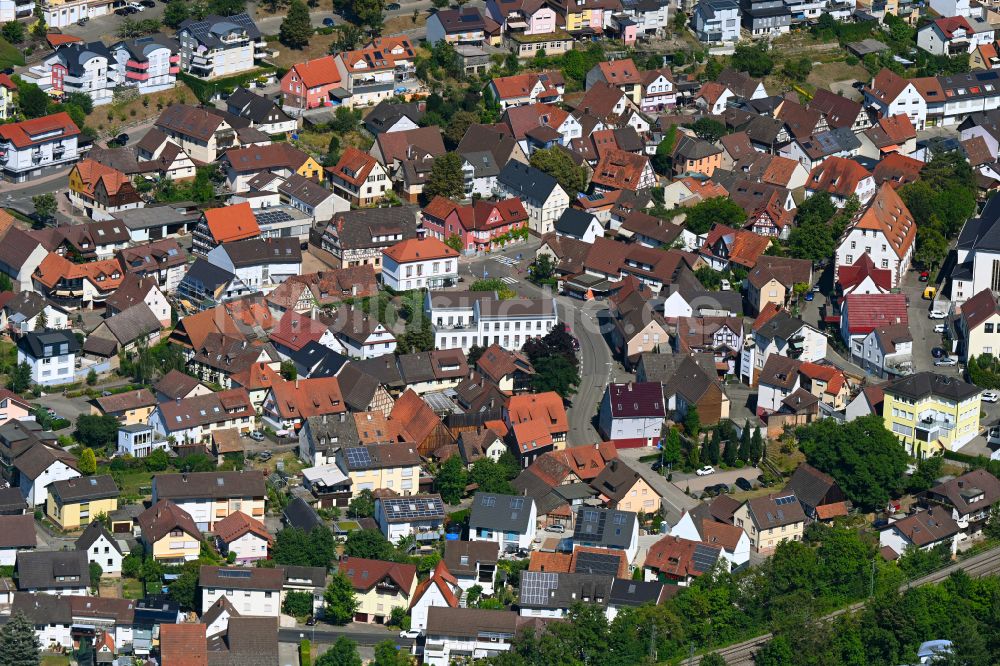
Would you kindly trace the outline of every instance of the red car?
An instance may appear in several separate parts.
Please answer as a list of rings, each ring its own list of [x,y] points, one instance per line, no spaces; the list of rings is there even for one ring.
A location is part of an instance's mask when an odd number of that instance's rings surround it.
[[[927,271],[922,271],[919,276],[919,281],[923,282],[927,282],[929,279],[929,272]]]

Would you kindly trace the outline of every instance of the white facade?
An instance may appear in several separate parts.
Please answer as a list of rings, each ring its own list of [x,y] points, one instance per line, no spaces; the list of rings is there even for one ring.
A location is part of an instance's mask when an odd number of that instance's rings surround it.
[[[273,617],[277,618],[280,614],[281,600],[281,590],[251,590],[202,587],[202,600],[201,613],[203,614],[222,596],[226,596],[235,609],[243,616],[264,617]]]
[[[779,387],[760,382],[757,388],[758,392],[757,409],[769,412],[776,412],[781,409],[783,400],[800,387],[800,376],[796,375],[794,384],[788,388]]]
[[[49,624],[45,625],[35,625],[35,632],[40,644],[43,649],[50,649],[59,646],[66,649],[73,649],[74,645],[74,641],[71,634],[71,625],[63,624]]]
[[[117,544],[112,544],[104,534],[101,534],[87,550],[89,563],[96,563],[100,565],[104,574],[111,574],[116,575],[121,573],[123,555],[118,549]]]
[[[424,664],[428,666],[448,666],[454,662],[466,659],[477,660],[510,650],[514,634],[499,636],[485,633],[476,637],[460,637],[441,634],[428,635],[424,651]]]
[[[0,164],[6,177],[16,182],[22,182],[40,174],[45,170],[53,167],[75,163],[79,159],[77,134],[67,135],[67,128],[63,127],[35,136],[29,146],[17,146],[11,141],[0,141]]]
[[[418,599],[413,604],[410,609],[411,628],[422,632],[426,632],[428,611],[432,607],[450,607],[438,585],[450,585],[447,581],[442,580],[437,582],[432,582]],[[432,577],[435,572],[431,571]]]
[[[505,184],[498,178],[494,195],[501,199],[520,197],[523,205],[528,215],[528,225],[530,229],[540,235],[553,231],[555,222],[566,208],[570,205],[569,195],[557,183],[545,199],[535,196],[530,192],[522,192]]]
[[[753,344],[745,344],[741,355],[740,374],[742,380],[749,384],[753,384],[753,378],[760,372],[770,354],[777,353],[783,356],[789,356],[792,350],[790,340],[796,340],[795,346],[801,349],[801,353],[797,358],[802,361],[815,362],[825,357],[827,350],[827,337],[821,332],[813,327],[803,323],[797,330],[786,339],[779,337],[769,337],[758,332],[754,332]]]
[[[269,291],[292,276],[302,274],[302,265],[301,260],[296,262],[287,261],[269,261],[245,265],[236,266],[229,255],[227,246],[222,244],[209,251],[205,258],[208,262],[232,273],[244,284],[252,290]]]
[[[208,79],[227,76],[251,70],[255,67],[255,56],[266,48],[266,44],[262,39],[258,42],[249,32],[223,20],[219,23],[232,26],[232,30],[219,37],[220,45],[209,48],[198,40],[189,28],[182,28],[176,34],[181,46],[180,59],[181,67],[187,72],[200,78]]]
[[[881,101],[866,89],[864,93],[864,100],[865,106],[875,109],[880,116],[885,117],[901,114],[907,114],[916,130],[923,130],[926,125],[928,110],[927,102],[912,83],[908,82],[901,92],[892,99],[885,102]]]
[[[19,18],[25,18],[32,15],[35,3],[30,0],[0,0],[0,22],[4,23],[16,20]]]
[[[425,300],[425,312],[430,316],[437,349],[448,349],[461,348],[466,354],[473,345],[485,347],[495,343],[508,350],[519,350],[528,339],[545,336],[558,322],[554,299],[549,314],[528,315],[515,312],[508,315],[504,314],[503,302],[493,301],[501,307],[496,308],[496,313],[483,311],[482,301],[477,300],[459,307],[436,308],[431,306],[430,293]]]
[[[892,247],[892,242],[882,232],[870,229],[861,229],[853,226],[845,235],[836,250],[835,258],[837,267],[852,266],[862,254],[868,254],[877,269],[889,269],[892,273],[892,287],[897,287],[903,275],[910,267],[915,245],[912,241],[901,258]]]
[[[492,529],[487,527],[469,528],[469,541],[484,541],[497,543],[500,547],[500,552],[504,552],[507,546],[514,545],[521,549],[530,549],[536,534],[537,514],[537,509],[533,500],[526,500],[530,507],[526,532],[514,532]]]
[[[731,571],[748,563],[750,558],[750,543],[749,536],[743,531],[736,545],[732,550],[722,547],[722,556],[728,560],[730,564]],[[690,513],[686,512],[670,531],[669,535],[693,541],[702,542],[703,538],[696,527]]]
[[[83,18],[93,18],[110,14],[113,3],[108,0],[71,0],[60,4],[43,3],[43,16],[47,26],[61,28],[71,26]],[[21,7],[18,6],[18,16],[24,17],[20,12]]]
[[[947,17],[962,16],[967,17],[971,16],[972,12],[970,5],[970,0],[930,0],[929,5],[939,16]]]
[[[850,342],[851,347],[852,361],[868,372],[881,377],[886,376],[887,368],[897,366],[904,361],[912,360],[912,341],[897,341],[892,352],[888,353],[882,346],[877,332],[873,331],[861,339],[853,338]]]
[[[20,475],[20,490],[29,507],[40,506],[44,505],[48,496],[48,486],[55,481],[65,480],[80,477],[80,472],[57,459],[51,463],[37,478],[33,479],[23,472]]]
[[[149,455],[152,451],[160,449],[169,450],[169,442],[164,439],[158,438],[153,427],[149,426],[129,426],[118,430],[117,437],[117,452],[122,455],[129,455],[135,458],[143,458]]]
[[[451,285],[458,281],[458,259],[454,257],[434,257],[399,263],[387,254],[383,253],[383,257],[381,277],[384,284],[396,291],[403,291],[426,288],[433,289]]]
[[[111,47],[118,83],[137,88],[142,95],[172,89],[176,84],[180,56],[167,46],[158,42],[154,42],[152,38],[144,37],[127,43],[121,42]],[[141,52],[140,58],[135,56]]]
[[[224,554],[236,553],[236,563],[244,563],[267,558],[268,554],[268,540],[252,532],[248,532],[230,542],[226,543],[220,538],[218,539],[220,551]]]
[[[957,26],[949,38],[936,23],[932,22],[921,28],[917,34],[917,43],[918,47],[932,54],[943,56],[957,55],[963,53],[971,53],[980,45],[993,43],[993,31],[975,32],[975,29],[969,31]]]
[[[337,333],[337,339],[344,345],[347,355],[353,358],[367,359],[374,358],[393,353],[396,347],[396,339],[380,322],[369,336],[362,340],[356,340],[349,336],[342,333]]]
[[[741,27],[740,22],[740,9],[738,3],[733,0],[702,0],[695,9],[693,20],[693,25],[699,41],[708,43],[735,42],[739,40]]]

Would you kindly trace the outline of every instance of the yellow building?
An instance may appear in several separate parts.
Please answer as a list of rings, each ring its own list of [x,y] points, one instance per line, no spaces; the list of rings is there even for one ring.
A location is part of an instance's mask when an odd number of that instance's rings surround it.
[[[322,165],[317,162],[313,157],[308,156],[306,160],[296,169],[296,173],[302,176],[322,183],[324,179],[324,171]]]
[[[661,498],[657,492],[636,472],[618,459],[612,459],[590,485],[603,495],[609,507],[622,511],[653,513],[659,511]]]
[[[752,499],[745,502],[733,514],[734,524],[743,530],[749,536],[751,548],[759,554],[771,554],[780,542],[789,540],[802,541],[806,517],[795,493],[783,492],[777,495],[769,495]]]
[[[140,389],[97,398],[91,403],[91,413],[95,415],[107,415],[114,416],[124,425],[146,424],[158,404],[155,395],[148,389]]]
[[[417,586],[417,574],[415,565],[359,558],[344,558],[339,563],[339,572],[343,573],[352,583],[358,605],[355,615],[355,621],[382,624],[389,618],[394,608],[409,609]]]
[[[8,119],[13,117],[15,108],[14,101],[14,92],[17,88],[16,84],[6,75],[0,75],[0,119]]]
[[[389,489],[401,495],[411,495],[419,493],[420,457],[415,445],[399,443],[362,447],[342,449],[337,453],[337,463],[340,468],[351,480],[352,499],[358,496],[362,490]]]
[[[80,477],[52,482],[48,488],[48,500],[46,506],[47,516],[63,530],[72,530],[88,524],[101,513],[107,515],[118,509],[119,490],[110,474],[90,477]]]
[[[893,433],[911,456],[920,459],[948,450],[956,451],[978,435],[980,427],[981,389],[956,377],[929,372],[921,372],[894,380],[884,386],[883,418],[886,429]]]
[[[197,559],[200,553],[201,533],[191,516],[185,511],[169,500],[161,500],[138,516],[137,520],[140,526],[143,541],[146,552],[152,555],[154,560],[172,563],[180,563]]]

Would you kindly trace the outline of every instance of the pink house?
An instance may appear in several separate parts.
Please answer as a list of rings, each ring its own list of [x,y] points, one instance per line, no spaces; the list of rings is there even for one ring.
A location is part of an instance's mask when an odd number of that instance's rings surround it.
[[[487,0],[487,12],[495,21],[503,26],[505,32],[520,32],[525,35],[551,34],[558,29],[558,6],[550,0]]]
[[[477,199],[472,205],[461,205],[440,196],[432,200],[422,211],[423,227],[430,236],[443,240],[456,236],[460,239],[462,251],[468,254],[490,251],[500,238],[513,231],[527,226],[528,215],[519,197],[496,202]]]
[[[294,65],[281,80],[282,106],[287,109],[312,109],[326,105],[333,100],[330,94],[333,89],[346,87],[335,57],[331,55]]]
[[[0,425],[6,424],[8,421],[26,419],[31,414],[31,408],[30,404],[8,389],[0,389]]]

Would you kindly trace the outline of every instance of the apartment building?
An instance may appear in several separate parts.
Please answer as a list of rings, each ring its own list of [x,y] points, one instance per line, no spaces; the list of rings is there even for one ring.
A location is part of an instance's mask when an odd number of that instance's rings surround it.
[[[404,36],[392,36],[390,37],[377,37],[359,49],[343,52],[338,55],[336,63],[346,90],[350,95],[341,101],[350,106],[371,106],[394,95],[396,87],[415,78],[415,52],[408,38]]]
[[[177,443],[187,443],[207,442],[213,432],[225,429],[235,429],[244,433],[254,429],[255,410],[245,389],[231,389],[223,391],[159,404],[148,422],[157,432],[166,437],[173,437]]]
[[[177,51],[177,41],[158,34],[120,42],[113,45],[110,50],[114,58],[113,66],[116,71],[117,84],[137,88],[140,94],[147,94],[171,89],[175,86],[180,67],[180,55]]]
[[[0,126],[0,168],[4,177],[15,182],[22,182],[41,175],[51,169],[75,162],[78,158],[78,137],[81,132],[66,112],[59,113]]]
[[[528,339],[545,336],[558,322],[554,299],[540,299],[520,298],[499,300],[495,294],[483,292],[429,292],[425,295],[424,310],[430,318],[435,337],[435,346],[439,349],[461,348],[465,353],[473,346],[486,346],[497,344],[507,350],[519,350]]]
[[[192,517],[199,529],[205,531],[213,529],[215,524],[236,511],[241,511],[254,518],[263,519],[266,496],[264,477],[261,472],[200,472],[196,473],[157,474],[152,481],[152,495],[154,504],[161,499],[169,499]]]
[[[74,380],[76,355],[80,350],[79,342],[70,330],[48,330],[40,333],[31,331],[17,340],[18,364],[27,363],[31,370],[32,382],[44,386],[70,383]]]
[[[279,617],[281,610],[281,594],[285,578],[285,571],[282,567],[268,568],[201,566],[199,572],[199,586],[201,590],[201,613],[206,613],[220,598],[225,597],[240,616],[265,617]]]
[[[177,32],[177,38],[181,45],[180,64],[184,71],[200,78],[207,79],[228,76],[253,69],[258,58],[263,57],[267,47],[257,27],[248,14],[243,13],[224,17],[210,15],[201,20],[189,19],[181,23]]]
[[[898,378],[883,386],[884,397],[882,414],[885,428],[893,433],[911,456],[922,459],[946,450],[956,451],[977,436],[980,429],[981,389],[959,378],[926,371]]]
[[[337,564],[338,572],[342,573],[351,581],[358,607],[355,612],[354,621],[367,623],[384,624],[396,608],[408,610],[417,586],[417,574],[415,565],[343,556]]]
[[[426,288],[431,289],[453,286],[458,280],[458,252],[437,238],[408,239],[383,250],[383,269],[381,274],[383,284],[397,291],[403,291]]]

